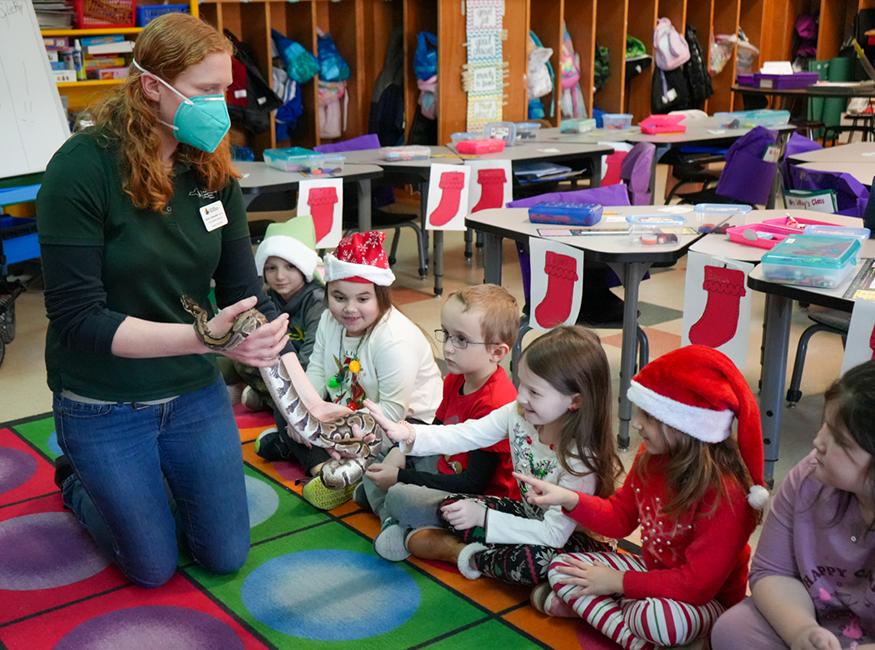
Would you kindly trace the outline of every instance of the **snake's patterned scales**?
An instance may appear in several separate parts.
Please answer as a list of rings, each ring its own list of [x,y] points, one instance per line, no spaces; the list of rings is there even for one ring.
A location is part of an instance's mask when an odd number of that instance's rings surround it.
[[[274,366],[260,369],[261,375],[275,404],[291,428],[314,445],[337,450],[345,456],[342,460],[331,459],[324,464],[321,473],[322,481],[328,488],[338,490],[355,484],[363,478],[365,470],[375,461],[381,447],[384,431],[369,414],[358,412],[345,415],[328,422],[322,422],[311,415],[296,392],[284,365],[280,363]],[[254,309],[241,313],[225,336],[217,338],[211,336],[208,329],[208,315],[193,299],[183,296],[181,300],[183,307],[195,317],[195,331],[210,349],[228,351],[244,341],[246,337],[268,321],[261,313]],[[374,439],[369,443],[353,436],[352,425],[358,425],[366,437],[374,433]]]

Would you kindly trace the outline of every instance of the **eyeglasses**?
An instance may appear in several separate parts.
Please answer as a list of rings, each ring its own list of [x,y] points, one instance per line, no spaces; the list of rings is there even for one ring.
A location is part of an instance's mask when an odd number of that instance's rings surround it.
[[[469,341],[463,337],[451,335],[444,329],[434,329],[434,335],[437,341],[441,343],[448,341],[450,341],[455,349],[464,350],[470,345],[488,345],[491,343]]]

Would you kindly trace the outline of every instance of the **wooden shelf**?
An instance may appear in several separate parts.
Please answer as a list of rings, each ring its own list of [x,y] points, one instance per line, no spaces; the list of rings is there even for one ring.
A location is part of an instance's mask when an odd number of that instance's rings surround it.
[[[109,80],[88,80],[72,82],[58,82],[56,86],[60,89],[66,89],[75,88],[82,89],[92,87],[102,87],[122,84],[123,79],[111,79]]]
[[[138,34],[142,31],[142,27],[125,27],[121,28],[101,28],[46,30],[41,30],[42,36],[64,36],[75,37],[122,34],[123,35]]]

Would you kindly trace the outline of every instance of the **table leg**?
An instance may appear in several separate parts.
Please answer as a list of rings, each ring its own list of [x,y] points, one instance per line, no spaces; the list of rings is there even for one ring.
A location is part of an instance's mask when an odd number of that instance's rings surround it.
[[[467,228],[465,232],[464,241],[465,239],[465,254],[466,260],[470,260],[473,255],[473,248],[474,232],[472,228]]]
[[[599,155],[592,158],[593,170],[593,174],[590,183],[590,188],[600,187],[602,179],[602,156]]]
[[[427,214],[427,200],[429,189],[429,184],[428,180],[424,180],[419,184],[420,198],[421,229],[423,237],[423,245],[426,255],[426,263],[428,263],[428,256],[430,244],[430,231],[426,228]]]
[[[433,262],[434,276],[434,290],[435,296],[441,296],[443,292],[442,281],[444,270],[444,232],[441,230],[434,230],[432,235],[433,237],[433,252],[434,258]]]
[[[490,284],[501,285],[502,278],[503,246],[503,237],[485,231],[484,236],[485,240],[484,251],[484,282]]]
[[[766,294],[764,317],[762,384],[760,399],[761,418],[765,458],[764,479],[771,488],[774,482],[774,465],[778,458],[781,421],[786,380],[786,368],[789,345],[789,336],[792,314],[792,300],[772,294]]]
[[[367,232],[371,230],[372,224],[372,204],[371,183],[370,179],[358,181],[358,224],[359,232]]]
[[[637,337],[638,297],[639,285],[651,264],[643,262],[634,262],[625,264],[610,264],[623,280],[625,294],[624,301],[623,333],[621,347],[621,357],[619,399],[619,419],[618,446],[622,452],[628,450],[630,443],[630,436],[629,431],[632,414],[632,405],[627,396],[628,390],[635,372],[638,342]]]

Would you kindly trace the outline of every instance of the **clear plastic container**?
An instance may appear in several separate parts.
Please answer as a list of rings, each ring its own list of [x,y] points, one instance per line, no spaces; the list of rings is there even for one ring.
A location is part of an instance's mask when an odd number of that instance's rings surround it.
[[[591,118],[586,119],[562,119],[560,126],[560,133],[577,134],[590,132],[596,129],[596,120]]]
[[[487,123],[484,127],[483,138],[488,139],[494,139],[503,140],[507,146],[513,146],[516,139],[516,124],[508,121],[502,121],[500,122],[493,122]]]
[[[870,238],[871,232],[869,228],[859,227],[846,227],[834,225],[807,225],[803,231],[803,235],[822,236],[848,238],[863,240]]]
[[[332,153],[328,154],[317,154],[308,156],[309,170],[312,175],[324,175],[339,174],[343,172],[345,161],[345,155],[338,153]]]
[[[741,112],[716,112],[713,117],[716,123],[717,128],[733,129],[742,127],[744,120],[744,114]]]
[[[541,127],[540,123],[530,122],[521,122],[515,124],[516,138],[518,142],[532,141],[536,139],[538,132]]]
[[[751,127],[762,126],[767,128],[771,127],[782,126],[788,124],[790,117],[789,111],[781,110],[762,109],[760,110],[748,111],[741,113],[744,127]]]
[[[633,116],[632,114],[610,113],[605,113],[602,117],[604,129],[609,130],[626,130],[630,128]]]
[[[679,240],[687,223],[686,219],[680,215],[666,214],[652,214],[650,215],[642,215],[628,216],[627,220],[630,224],[630,232],[633,242],[644,245],[657,245],[676,244]]]
[[[821,288],[835,288],[853,271],[861,245],[858,239],[801,235],[794,235],[786,238],[762,257],[763,274],[766,278],[777,283],[800,285]]]
[[[752,212],[752,207],[744,204],[725,204],[702,203],[694,205],[694,214],[698,225],[704,225],[708,224],[716,226],[735,214],[746,214]]]
[[[268,149],[264,150],[264,159],[267,165],[287,172],[305,172],[309,171],[310,167],[309,157],[317,153],[308,149],[297,147],[290,148],[274,149]]]
[[[477,133],[463,132],[458,132],[451,135],[451,140],[453,145],[457,145],[459,142],[467,140],[481,139],[483,137],[482,134]]]
[[[388,147],[382,147],[379,152],[380,159],[390,162],[410,161],[419,160],[428,160],[431,155],[431,151],[428,146],[416,145],[406,145],[408,146]]]
[[[558,224],[580,226],[591,226],[597,224],[602,219],[603,209],[601,205],[593,203],[546,202],[531,206],[528,210],[529,220],[533,223]]]

